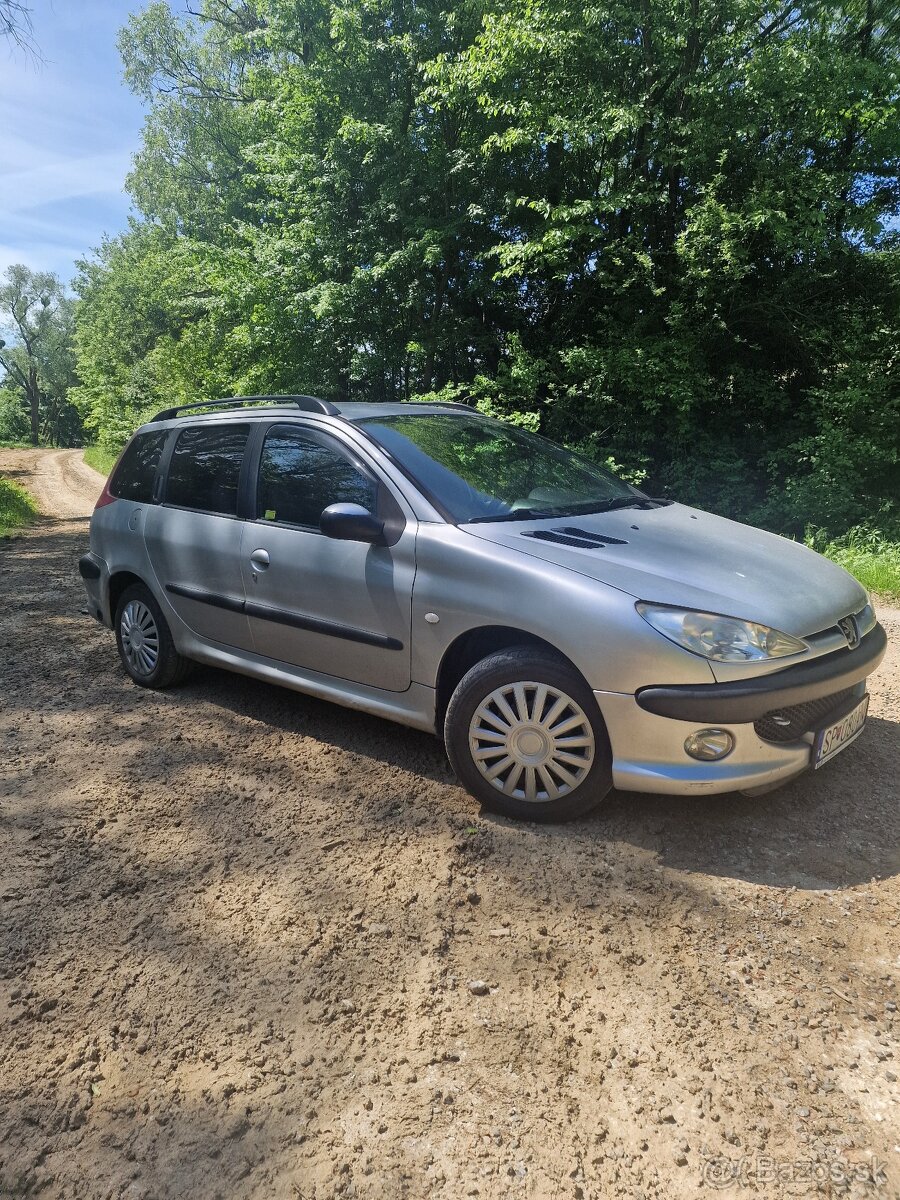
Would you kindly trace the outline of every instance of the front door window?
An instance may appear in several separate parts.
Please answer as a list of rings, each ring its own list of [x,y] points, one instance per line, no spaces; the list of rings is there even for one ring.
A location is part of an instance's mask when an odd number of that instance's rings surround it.
[[[260,464],[255,515],[257,519],[319,530],[320,517],[324,509],[335,503],[352,502],[374,511],[377,504],[377,487],[375,482],[358,470],[349,459],[337,450],[294,432],[280,430],[269,433],[264,444]]]

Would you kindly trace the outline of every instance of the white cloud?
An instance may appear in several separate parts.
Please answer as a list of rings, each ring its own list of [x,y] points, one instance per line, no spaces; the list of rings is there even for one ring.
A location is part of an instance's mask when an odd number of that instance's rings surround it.
[[[0,220],[4,211],[12,213],[22,212],[39,205],[54,203],[62,200],[106,194],[122,194],[125,177],[131,165],[131,154],[128,150],[59,159],[0,176]]]
[[[74,274],[74,260],[86,256],[83,246],[63,246],[53,243],[34,241],[25,247],[0,243],[0,276],[4,275],[8,266],[20,263],[35,271],[51,271],[58,275],[66,284]]]
[[[105,231],[115,234],[125,226],[130,203],[123,189],[133,154],[139,146],[143,109],[121,81],[121,65],[115,46],[116,33],[142,0],[32,0],[35,39],[44,62],[37,63],[23,56],[0,57],[0,267],[20,261],[36,269],[54,270],[68,278],[74,270],[74,261],[98,245]]]

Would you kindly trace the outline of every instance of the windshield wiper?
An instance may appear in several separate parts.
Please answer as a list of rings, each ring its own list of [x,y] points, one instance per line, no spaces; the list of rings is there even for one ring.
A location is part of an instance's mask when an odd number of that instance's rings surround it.
[[[653,507],[653,502],[649,497],[636,495],[634,496],[622,496],[592,503],[590,507],[582,506],[579,511],[585,515],[592,513],[608,512],[627,507]]]
[[[506,513],[478,516],[469,518],[464,524],[479,523],[486,523],[547,518],[563,515],[556,511],[541,509],[522,508]]]
[[[591,501],[573,505],[560,505],[547,508],[523,508],[502,514],[477,516],[471,518],[463,524],[501,522],[521,520],[562,518],[612,511],[627,507],[654,507],[656,502],[647,496],[635,495],[614,497],[607,500]]]

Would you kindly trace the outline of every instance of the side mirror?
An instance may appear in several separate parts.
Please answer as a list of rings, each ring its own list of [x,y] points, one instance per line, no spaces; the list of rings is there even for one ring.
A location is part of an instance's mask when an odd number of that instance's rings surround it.
[[[354,503],[337,503],[329,506],[322,513],[320,519],[320,529],[323,534],[334,539],[379,544],[384,542],[384,522],[378,519],[362,506]]]

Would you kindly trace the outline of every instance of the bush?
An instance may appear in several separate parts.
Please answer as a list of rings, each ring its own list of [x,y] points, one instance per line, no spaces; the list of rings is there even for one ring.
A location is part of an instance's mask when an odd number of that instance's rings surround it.
[[[807,530],[805,541],[808,546],[839,564],[856,577],[867,590],[895,599],[900,597],[900,541],[891,541],[879,531],[859,525],[838,539],[830,539],[824,530],[812,528]]]
[[[86,464],[101,474],[108,477],[117,460],[120,449],[95,444],[88,446],[84,449],[83,457]]]
[[[0,537],[6,537],[17,528],[31,522],[36,517],[36,508],[30,495],[16,483],[0,476]]]
[[[28,442],[30,434],[30,427],[27,415],[23,407],[22,401],[18,394],[8,389],[0,388],[0,442],[15,445]]]

